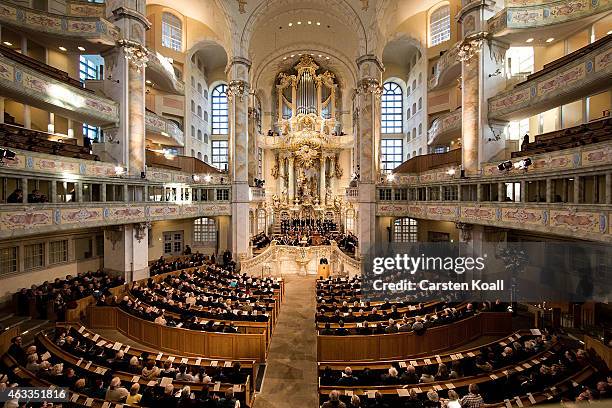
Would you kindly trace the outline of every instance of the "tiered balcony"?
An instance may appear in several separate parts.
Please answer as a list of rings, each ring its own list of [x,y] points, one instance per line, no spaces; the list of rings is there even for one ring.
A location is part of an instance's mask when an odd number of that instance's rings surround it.
[[[185,84],[181,79],[177,77],[171,62],[165,57],[158,52],[150,49],[148,51],[148,59],[146,70],[146,79],[155,85],[156,89],[171,94],[184,95],[185,91]]]
[[[167,146],[175,146],[184,147],[185,140],[183,132],[176,123],[172,121],[147,110],[146,113],[145,120],[147,135],[147,139],[150,139],[156,143]]]
[[[503,36],[505,41],[511,43],[524,43],[527,38],[540,37],[544,38],[555,37],[554,32],[576,32],[587,27],[604,13],[612,9],[612,3],[605,1],[575,1],[569,2],[565,0],[540,0],[536,2],[528,2],[516,0],[505,1],[506,7],[492,18],[488,20],[488,32],[497,37]]]
[[[84,88],[80,82],[69,77],[67,73],[19,53],[4,46],[0,46],[0,93],[17,101],[45,110],[57,113],[73,120],[94,125],[108,125],[116,123],[119,119],[117,103],[109,99],[96,95],[90,90]]]
[[[30,32],[35,36],[44,37],[45,44],[52,47],[64,46],[68,47],[66,41],[72,41],[79,45],[86,45],[86,49],[99,52],[103,48],[114,45],[120,37],[120,31],[116,26],[104,18],[105,12],[105,4],[96,4],[88,2],[70,0],[65,3],[65,9],[61,8],[52,13],[22,6],[6,0],[0,0],[0,25],[6,25],[17,30]]]
[[[428,145],[433,146],[445,146],[450,144],[450,142],[460,136],[461,132],[461,127],[462,111],[460,107],[456,110],[439,116],[432,121],[432,125],[428,131]]]
[[[488,100],[489,119],[505,120],[509,121],[525,118],[608,89],[612,76],[612,35],[608,35],[598,41],[544,66],[542,70],[528,76],[526,81],[520,83],[510,90],[501,93]]]
[[[607,119],[566,130],[538,136],[535,142],[524,151],[515,153],[508,170],[499,170],[499,162],[483,163],[480,176],[461,178],[459,163],[419,172],[417,166],[394,172],[395,177],[377,185],[377,215],[448,221],[533,231],[612,243],[612,122]],[[517,166],[526,161],[529,165]]]
[[[461,65],[458,58],[458,54],[460,42],[458,42],[448,50],[438,59],[434,65],[434,72],[428,82],[428,87],[430,91],[435,90],[449,84],[461,75]]]
[[[112,163],[79,159],[22,150],[11,148],[16,154],[14,160],[5,160],[0,172],[4,180],[20,181],[19,187],[31,192],[34,187],[49,197],[49,203],[3,203],[0,210],[0,239],[84,228],[170,219],[192,218],[206,216],[230,215],[231,188],[226,174],[213,171],[204,163],[198,166],[186,159],[180,171],[157,167],[154,162],[149,165],[145,179],[127,177],[124,169]],[[207,171],[189,172],[195,170],[202,170],[203,166]],[[4,191],[7,196],[12,191]]]
[[[444,153],[438,153],[422,155],[419,155],[405,161],[393,170],[393,174],[418,173],[426,172],[436,168],[460,165],[462,160],[461,149],[457,149]]]
[[[249,197],[252,202],[265,202],[266,195],[265,192],[265,188],[255,187],[250,187],[250,190]]]

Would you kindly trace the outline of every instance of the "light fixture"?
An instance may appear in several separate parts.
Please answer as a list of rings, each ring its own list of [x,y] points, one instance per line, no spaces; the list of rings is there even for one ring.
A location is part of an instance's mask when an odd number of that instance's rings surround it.
[[[298,56],[302,56],[302,54],[300,53],[298,53]]]
[[[508,171],[512,169],[513,165],[511,161],[509,160],[502,162],[497,166],[500,171]]]
[[[526,171],[529,166],[532,165],[532,160],[529,158],[525,158],[519,161],[514,164],[514,167],[518,169],[522,169]]]
[[[16,154],[16,153],[10,150],[6,149],[0,149],[0,163],[4,164],[4,160],[11,160],[11,161],[15,160]]]
[[[448,174],[446,175],[453,176],[456,174],[456,170],[453,168],[449,169],[446,173]]]
[[[328,60],[331,58],[328,56],[325,58]]]
[[[550,43],[554,41],[554,39],[552,36],[550,39],[549,37],[546,41],[546,43]]]
[[[308,24],[311,25],[313,23],[310,21],[308,21]]]
[[[149,81],[148,78],[145,82],[147,83],[145,84],[151,84],[152,83],[150,79]]]
[[[287,58],[286,55],[283,59],[284,60],[288,59]]]
[[[79,46],[76,48],[80,51],[85,51],[85,48],[81,46]]]
[[[211,175],[207,175],[204,177],[204,181],[207,183],[210,183],[212,181],[212,177]]]
[[[289,25],[287,26],[292,27],[293,25],[293,23],[291,22],[287,24]]]
[[[8,41],[4,41],[3,44],[10,47],[10,46],[14,45],[12,43]]]
[[[317,56],[320,58],[323,56],[320,54]]]
[[[192,176],[192,180],[197,183],[198,182],[200,181],[200,176],[195,174],[193,175]]]
[[[525,41],[528,43],[530,43],[534,41],[534,38],[530,38]]]
[[[300,25],[301,25],[301,21],[298,21],[297,24]]]
[[[119,176],[123,174],[124,174],[125,170],[124,167],[120,166],[115,166],[114,170],[116,175]]]
[[[386,175],[386,178],[387,182],[393,182],[395,179],[395,175],[391,173],[390,173]]]
[[[605,34],[610,35],[612,34],[612,30],[609,31]]]
[[[296,55],[292,54],[291,57],[292,58]]]
[[[59,49],[64,52],[68,50],[64,47],[62,46],[61,46],[59,46]]]
[[[317,22],[316,25],[319,26],[322,24],[319,22]]]

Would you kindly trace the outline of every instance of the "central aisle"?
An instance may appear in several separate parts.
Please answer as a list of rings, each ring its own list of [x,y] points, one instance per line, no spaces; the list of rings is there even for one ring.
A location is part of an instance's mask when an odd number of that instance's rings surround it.
[[[288,406],[314,408],[318,406],[317,389],[316,334],[314,328],[314,316],[316,307],[315,284],[316,276],[299,277],[295,276],[285,277],[285,300],[281,308],[279,319],[271,343],[267,361],[267,366],[262,391],[256,398],[254,406],[258,408],[284,408]]]

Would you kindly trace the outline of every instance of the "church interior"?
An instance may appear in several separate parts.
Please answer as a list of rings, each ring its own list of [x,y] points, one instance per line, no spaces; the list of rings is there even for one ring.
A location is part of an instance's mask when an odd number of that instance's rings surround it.
[[[70,407],[233,408],[321,407],[326,408],[455,408],[612,405],[612,292],[612,0],[0,0],[0,399],[6,408]],[[519,292],[517,274],[485,296],[486,289],[458,290],[431,286],[375,297],[371,275],[373,254],[418,251],[428,245],[474,255],[495,249],[496,259],[485,271],[518,273],[534,285]],[[573,286],[572,297],[550,287]]]

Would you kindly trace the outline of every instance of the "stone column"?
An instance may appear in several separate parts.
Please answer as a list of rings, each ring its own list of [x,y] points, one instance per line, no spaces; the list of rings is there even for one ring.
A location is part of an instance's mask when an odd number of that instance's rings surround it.
[[[322,155],[320,165],[320,204],[323,204],[322,205],[326,203],[326,173],[325,175],[326,169],[325,163],[326,161],[326,157]]]
[[[583,183],[581,183],[580,176],[575,175],[573,183],[574,183],[573,194],[573,203],[578,205],[581,201],[582,193],[582,187]]]
[[[24,128],[29,129],[31,129],[31,109],[29,105],[25,104],[23,106],[23,122]]]
[[[249,89],[248,76],[251,64],[249,60],[239,57],[235,57],[230,61],[227,73],[229,81],[228,85],[229,129],[230,165],[229,169],[232,186],[232,197],[231,201],[232,217],[232,252],[235,260],[239,261],[249,255],[249,230],[243,226],[248,224],[249,210],[249,186],[248,182],[249,138],[255,135],[249,135],[248,122]]]
[[[145,83],[144,72],[148,59],[148,52],[145,46],[145,31],[149,29],[151,25],[145,16],[145,0],[116,0],[107,9],[107,18],[121,29],[123,38],[118,41],[116,47],[102,54],[105,59],[104,93],[115,101],[119,103],[119,126],[104,129],[106,139],[104,144],[95,144],[94,153],[104,153],[112,158],[118,164],[128,168],[128,175],[135,177],[140,177],[141,172],[145,171],[146,164],[145,153]]]
[[[67,134],[68,138],[74,138],[74,133],[73,120],[69,118],[67,120]]]
[[[334,200],[336,192],[336,179],[338,175],[336,173],[336,157],[335,155],[331,157],[330,164],[330,181],[331,197],[332,201]]]
[[[608,204],[612,204],[612,173],[606,173],[605,178],[605,186],[606,190],[605,195],[605,203]]]
[[[151,223],[138,223],[113,227],[105,230],[104,234],[105,238],[104,243],[104,270],[111,273],[115,273],[125,277],[126,282],[130,282],[149,277],[148,256],[142,256],[148,253],[148,229]]]
[[[376,209],[375,186],[379,172],[380,113],[382,89],[381,85],[383,66],[380,60],[375,55],[364,55],[357,59],[357,63],[360,77],[356,93],[358,132],[357,136],[359,143],[358,157],[359,161],[359,173],[357,209],[358,213],[357,232],[359,242],[358,255],[368,252],[376,242]]]
[[[463,40],[458,53],[462,69],[462,165],[466,175],[476,175],[479,171],[480,163],[487,161],[505,148],[505,140],[502,133],[503,124],[489,124],[487,100],[505,87],[505,77],[501,75],[505,59],[505,51],[508,45],[491,38],[486,31],[486,20],[494,15],[494,2],[489,0],[473,3],[463,0],[463,6],[457,18],[463,29]]]
[[[547,203],[551,203],[553,202],[553,198],[552,194],[553,188],[552,179],[548,178],[546,180],[545,195],[545,199]]]
[[[55,133],[55,114],[51,112],[47,115],[49,115],[48,124],[48,130],[47,128],[48,133]]]
[[[295,192],[294,191],[295,178],[294,173],[294,157],[289,157],[288,160],[288,191],[289,203],[292,204],[294,199]]]
[[[23,203],[27,203],[28,201],[28,181],[27,177],[25,177],[21,179],[20,188],[22,189],[23,193]]]
[[[256,123],[257,119],[257,111],[255,108],[255,104],[253,101],[252,105],[254,106],[248,108],[248,136],[249,134],[248,143],[248,183],[254,186],[254,179],[259,177],[257,172],[258,164],[257,141]],[[254,101],[254,95],[251,99]]]

